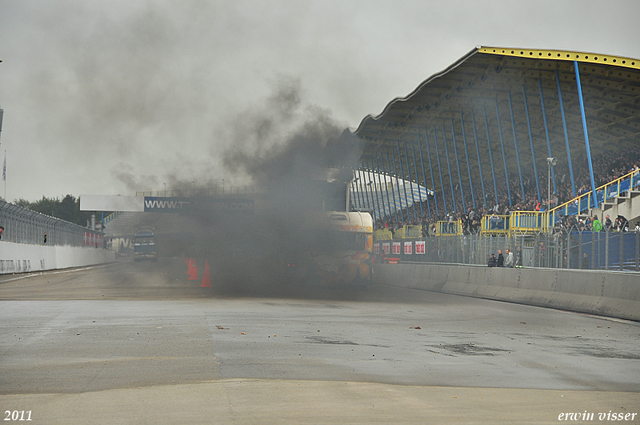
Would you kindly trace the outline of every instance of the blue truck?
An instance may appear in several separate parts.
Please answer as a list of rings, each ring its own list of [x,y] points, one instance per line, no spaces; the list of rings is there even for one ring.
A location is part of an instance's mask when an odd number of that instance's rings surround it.
[[[134,248],[134,261],[150,260],[157,261],[157,250],[155,236],[152,230],[140,230],[135,233],[133,242]]]

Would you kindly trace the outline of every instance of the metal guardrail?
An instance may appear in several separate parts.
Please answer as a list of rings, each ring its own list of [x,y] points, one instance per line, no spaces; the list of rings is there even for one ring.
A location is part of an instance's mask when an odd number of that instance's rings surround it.
[[[0,224],[4,229],[0,240],[9,242],[40,245],[97,246],[103,246],[103,234],[85,227],[37,212],[0,200]]]

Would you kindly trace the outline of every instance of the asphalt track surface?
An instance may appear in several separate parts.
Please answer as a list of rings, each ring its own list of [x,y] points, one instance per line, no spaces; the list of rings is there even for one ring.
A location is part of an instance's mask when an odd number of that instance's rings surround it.
[[[391,287],[341,287],[325,288],[271,284],[265,289],[259,280],[234,291],[220,291],[212,270],[212,288],[202,288],[202,267],[197,280],[190,280],[183,259],[167,259],[154,263],[119,262],[111,265],[25,275],[0,276],[0,409],[7,424],[14,412],[29,412],[32,424],[193,424],[408,423],[495,424],[556,423],[568,413],[583,415],[577,423],[608,422],[622,413],[623,423],[640,423],[640,400],[640,324],[521,305]]]

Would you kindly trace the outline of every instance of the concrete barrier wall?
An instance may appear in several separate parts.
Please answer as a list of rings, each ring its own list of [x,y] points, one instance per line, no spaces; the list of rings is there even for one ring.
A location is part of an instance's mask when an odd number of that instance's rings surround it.
[[[62,246],[45,246],[13,243],[0,241],[0,274],[31,272],[84,266],[105,263],[115,261],[115,253],[98,248]]]
[[[640,274],[629,272],[575,270],[530,268],[491,268],[484,266],[450,264],[416,264],[407,263],[394,265],[380,264],[375,265],[374,283],[467,296],[505,301],[619,318],[640,321]]]

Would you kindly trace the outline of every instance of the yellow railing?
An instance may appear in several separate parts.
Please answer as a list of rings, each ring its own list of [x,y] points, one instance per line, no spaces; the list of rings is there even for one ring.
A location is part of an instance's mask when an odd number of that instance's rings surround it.
[[[535,233],[547,230],[545,224],[546,222],[545,218],[547,214],[545,212],[533,211],[515,211],[511,213],[509,220],[509,231],[512,233]]]
[[[593,204],[593,191],[589,191],[548,211],[513,211],[509,216],[486,216],[482,218],[480,233],[485,234],[521,234],[546,232],[559,221],[561,215],[576,215],[588,210]],[[599,205],[614,197],[640,186],[640,171],[633,171],[596,189]],[[437,221],[435,236],[451,236],[463,234],[461,221]],[[395,239],[414,236],[405,236],[404,228],[396,232]]]
[[[560,214],[564,216],[569,215],[576,215],[589,209],[593,204],[593,191],[590,191],[568,201],[550,210],[545,216],[545,221],[546,227],[553,227],[558,219]],[[597,188],[596,193],[598,197],[598,203],[599,205],[611,198],[619,195],[632,189],[640,184],[640,171],[633,171]]]
[[[593,206],[593,191],[589,191],[562,204],[548,211],[516,211],[511,213],[509,224],[509,229],[510,233],[528,233],[545,232],[554,227],[560,219],[560,213],[564,216],[571,215],[577,215],[586,211]],[[640,171],[634,171],[597,188],[596,189],[596,195],[598,198],[598,205],[601,205],[611,198],[626,192],[640,185]],[[487,217],[483,217],[483,224],[485,219]]]
[[[438,221],[436,224],[436,229],[435,236],[449,236],[462,235],[462,225],[460,221]]]
[[[390,230],[385,228],[386,229],[379,229],[374,231],[374,236],[375,240],[389,240],[393,239],[393,235],[391,231]]]
[[[482,217],[481,226],[481,234],[508,234],[510,227],[510,215],[491,215]]]
[[[422,227],[418,225],[406,225],[401,228],[397,230],[394,235],[394,239],[415,238],[420,238],[422,235]]]

